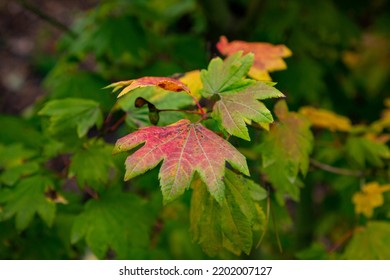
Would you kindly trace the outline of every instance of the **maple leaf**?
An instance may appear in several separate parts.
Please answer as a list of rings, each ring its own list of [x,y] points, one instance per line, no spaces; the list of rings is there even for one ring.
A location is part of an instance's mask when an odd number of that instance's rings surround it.
[[[271,113],[262,102],[258,101],[258,99],[262,100],[267,98],[280,97],[284,97],[284,95],[276,89],[261,82],[257,82],[257,83],[236,94],[220,95],[220,100],[216,102],[213,108],[212,117],[218,121],[226,130],[229,133],[246,140],[250,140],[249,134],[246,125],[248,123],[252,120],[258,123],[273,123],[273,118]]]
[[[263,211],[258,202],[266,198],[267,194],[265,190],[252,181],[227,169],[225,178],[226,190],[226,194],[221,204],[218,204],[209,194],[203,182],[195,179],[192,185],[193,191],[191,201],[191,211],[190,215],[191,223],[191,231],[194,241],[198,242],[206,253],[211,256],[215,256],[225,248],[229,251],[238,255],[242,252],[249,254],[253,244],[253,232],[258,232],[263,229],[265,221],[265,216]]]
[[[200,99],[201,95],[200,92],[203,87],[202,82],[200,76],[200,70],[192,70],[194,71],[187,72],[183,75],[185,76],[180,77],[179,80],[186,85],[190,90],[193,96]]]
[[[343,258],[357,260],[357,259],[372,260],[386,260],[390,259],[390,246],[388,245],[390,240],[390,223],[383,221],[369,221],[365,227],[360,227],[356,228],[353,236],[350,242],[349,242],[343,255]]]
[[[96,256],[100,258],[105,257],[109,249],[114,251],[117,259],[142,258],[148,252],[150,241],[150,230],[155,220],[155,211],[148,206],[136,195],[119,191],[115,188],[111,188],[103,192],[99,200],[91,199],[85,205],[84,209],[75,219],[71,232],[71,243],[73,244],[84,238],[86,242]]]
[[[164,201],[169,202],[180,196],[189,186],[196,170],[207,186],[212,196],[220,203],[224,196],[224,179],[225,161],[227,161],[235,168],[245,174],[249,175],[247,164],[244,156],[237,151],[231,144],[218,136],[213,132],[207,129],[199,123],[192,123],[188,120],[184,119],[165,127],[158,127],[154,126],[143,128],[118,140],[114,149],[114,153],[130,150],[144,142],[145,145],[127,158],[125,180],[128,180],[153,168],[163,160],[159,175]]]
[[[313,126],[322,128],[326,128],[332,131],[346,131],[344,132],[350,131],[352,127],[351,122],[348,118],[338,115],[330,111],[323,109],[317,109],[313,107],[308,106],[300,107],[299,113],[307,117]]]
[[[381,206],[384,202],[383,193],[390,190],[390,185],[384,185],[380,186],[377,182],[371,182],[364,185],[361,192],[358,192],[353,195],[352,200],[355,205],[355,212],[358,214],[364,214],[367,218],[372,217],[374,208]]]
[[[278,191],[278,198],[282,201],[282,194],[289,194],[294,200],[299,200],[299,186],[302,184],[299,179],[298,174],[306,175],[309,164],[309,154],[311,153],[313,144],[313,136],[310,130],[310,124],[305,118],[294,112],[289,112],[285,100],[278,102],[275,107],[275,112],[279,120],[277,124],[273,125],[269,133],[266,137],[263,144],[259,147],[262,154],[263,165],[264,171],[267,175],[269,180]]]
[[[254,83],[254,81],[247,79],[243,79],[249,70],[253,63],[253,54],[248,54],[242,57],[242,52],[237,52],[227,58],[224,61],[218,57],[213,59],[209,64],[207,70],[203,69],[200,74],[203,85],[203,89],[200,94],[206,98],[210,97],[215,94],[225,94],[237,92],[249,85]]]
[[[268,73],[273,71],[286,69],[287,67],[285,63],[282,58],[291,56],[292,52],[284,45],[273,45],[269,43],[256,42],[234,41],[229,42],[225,36],[221,36],[219,41],[216,46],[219,51],[224,55],[231,55],[238,51],[243,51],[244,54],[252,52],[254,55],[254,62],[249,72],[249,76],[250,76],[258,80],[271,80],[271,79]]]
[[[384,160],[390,158],[390,150],[386,144],[375,141],[365,137],[350,136],[348,139],[345,146],[347,155],[354,162],[360,167],[365,167],[366,163],[376,166],[381,167],[384,165]]]
[[[72,129],[76,128],[78,137],[80,138],[85,136],[90,128],[96,125],[99,127],[103,124],[103,118],[99,103],[91,100],[76,98],[68,98],[64,99],[50,101],[39,111],[39,115],[44,115],[50,117],[49,131],[54,134],[63,134]]]
[[[37,213],[48,226],[52,225],[55,217],[56,207],[54,201],[47,198],[45,194],[53,184],[50,178],[39,175],[35,175],[21,180],[12,190],[8,189],[3,189],[0,193],[0,203],[1,207],[0,216],[0,220],[9,218],[15,215],[15,221],[16,227],[19,231],[26,229]]]
[[[165,90],[170,91],[177,92],[184,91],[190,94],[190,90],[185,84],[178,80],[172,78],[166,77],[142,77],[142,78],[116,82],[109,85],[104,88],[113,88],[113,92],[123,88],[121,92],[119,93],[118,98],[124,95],[137,88],[151,86],[156,86]]]
[[[213,108],[212,117],[229,133],[246,140],[250,140],[249,134],[246,125],[252,121],[259,123],[273,123],[272,113],[259,100],[278,97],[284,97],[284,95],[272,86],[262,82],[257,82],[244,78],[253,62],[253,55],[249,54],[242,57],[242,52],[238,52],[229,57],[224,62],[220,58],[216,58],[211,61],[207,70],[202,70],[201,77],[204,87],[201,94],[206,97],[216,95],[220,98],[215,104]]]

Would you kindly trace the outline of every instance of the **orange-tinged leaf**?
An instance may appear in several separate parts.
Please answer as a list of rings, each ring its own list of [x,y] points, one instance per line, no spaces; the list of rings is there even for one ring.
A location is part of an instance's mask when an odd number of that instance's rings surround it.
[[[225,36],[221,36],[220,40],[217,44],[217,49],[224,55],[230,55],[238,51],[243,51],[244,54],[252,52],[254,55],[254,63],[249,72],[249,76],[258,80],[271,80],[271,79],[268,73],[273,71],[282,70],[287,68],[286,64],[283,59],[283,58],[291,56],[292,52],[284,45],[273,45],[269,43],[256,42],[234,41],[229,42]]]
[[[166,77],[142,77],[142,78],[125,81],[122,81],[111,84],[105,88],[113,88],[113,92],[122,88],[124,89],[119,93],[118,98],[124,95],[137,88],[149,86],[156,86],[168,91],[179,92],[184,91],[190,94],[189,88],[183,83],[178,80],[172,78]]]
[[[390,184],[380,186],[377,182],[370,182],[363,186],[362,191],[358,192],[353,195],[352,200],[355,205],[355,212],[358,214],[362,214],[369,218],[372,217],[374,209],[384,204],[383,192],[390,191]]]
[[[143,128],[118,140],[115,146],[114,152],[128,151],[145,142],[145,145],[128,157],[126,161],[126,169],[125,180],[128,180],[153,168],[163,161],[159,174],[160,181],[164,202],[169,202],[177,198],[189,187],[195,172],[198,172],[202,180],[207,186],[210,193],[220,204],[224,197],[224,184],[225,162],[227,161],[235,168],[245,174],[249,175],[247,164],[244,156],[240,153],[228,142],[198,123],[192,123],[188,120],[181,120],[173,124],[165,127],[158,127],[154,126]]]
[[[313,107],[308,106],[300,107],[299,113],[307,117],[313,126],[328,129],[332,131],[346,131],[344,132],[350,131],[352,127],[351,122],[348,118],[339,115],[327,110],[323,109],[317,109]]]

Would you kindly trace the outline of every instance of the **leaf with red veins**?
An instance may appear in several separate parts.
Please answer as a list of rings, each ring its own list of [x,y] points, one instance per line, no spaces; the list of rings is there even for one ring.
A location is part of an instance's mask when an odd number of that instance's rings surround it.
[[[119,93],[118,98],[124,95],[137,88],[149,86],[156,86],[168,91],[179,92],[184,91],[190,94],[190,90],[185,84],[178,80],[172,78],[166,77],[142,77],[142,78],[125,81],[121,81],[113,83],[105,88],[113,88],[113,91],[116,91],[122,88],[124,89]]]
[[[254,56],[254,62],[248,74],[252,77],[259,80],[271,80],[268,72],[287,69],[286,63],[282,59],[292,55],[292,52],[284,45],[273,45],[269,43],[257,42],[252,42],[240,41],[238,40],[229,42],[225,36],[221,36],[219,41],[216,46],[220,53],[227,56],[239,51],[243,51],[244,54],[253,52]]]
[[[163,127],[154,126],[143,128],[118,140],[114,149],[114,153],[130,150],[145,142],[145,145],[128,157],[125,164],[126,168],[125,181],[144,173],[153,168],[163,161],[159,174],[160,183],[165,203],[172,201],[180,196],[189,186],[196,170],[199,174],[202,180],[207,186],[210,193],[220,204],[223,201],[225,184],[224,185],[225,162],[229,162],[233,168],[249,176],[249,172],[245,157],[240,153],[228,142],[198,123],[192,123],[188,120],[183,119],[169,126]]]

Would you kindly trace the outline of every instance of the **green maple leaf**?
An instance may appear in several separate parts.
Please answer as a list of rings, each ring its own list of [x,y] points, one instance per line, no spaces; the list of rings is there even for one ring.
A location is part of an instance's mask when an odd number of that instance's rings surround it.
[[[348,244],[344,253],[343,257],[347,259],[351,259],[358,260],[356,259],[373,260],[386,260],[390,259],[390,222],[372,221],[367,223],[366,227],[362,228],[356,230],[351,240]]]
[[[279,122],[272,126],[262,145],[259,147],[262,155],[263,169],[267,175],[269,180],[278,191],[280,201],[282,201],[282,195],[287,194],[295,200],[299,200],[299,188],[302,184],[299,179],[298,174],[306,175],[309,164],[309,155],[312,150],[313,136],[310,130],[310,124],[305,118],[294,112],[289,112],[285,101],[279,101],[275,107],[275,112],[278,117]]]
[[[248,123],[252,120],[258,123],[273,123],[273,118],[271,113],[263,103],[258,101],[268,98],[280,97],[284,97],[284,95],[274,88],[261,82],[258,82],[250,86],[235,94],[220,95],[220,100],[216,102],[213,108],[212,117],[218,121],[227,132],[231,134],[246,140],[250,140],[249,134],[246,125]]]
[[[130,193],[122,193],[115,190],[109,190],[101,195],[99,199],[95,200],[91,200],[86,203],[84,211],[77,217],[71,231],[71,241],[73,244],[84,238],[94,254],[99,258],[104,258],[109,249],[114,250],[117,258],[121,259],[130,258],[138,258],[147,251],[150,243],[149,237],[150,235],[150,229],[154,220],[150,210],[140,198]]]
[[[16,183],[22,176],[30,175],[36,172],[39,168],[39,163],[32,161],[27,161],[31,158],[36,155],[35,151],[27,149],[20,144],[15,144],[4,146],[0,144],[0,166],[1,170],[0,175],[0,182],[1,182],[7,185],[12,185]]]
[[[194,241],[198,242],[202,248],[208,255],[215,256],[224,249],[238,255],[242,252],[249,254],[253,244],[253,231],[259,231],[263,226],[265,218],[264,214],[257,202],[263,199],[267,196],[266,191],[252,181],[227,170],[225,175],[226,193],[222,203],[218,204],[207,191],[204,183],[199,180],[194,182],[191,204],[191,231]]]
[[[383,165],[383,160],[390,158],[390,150],[385,144],[376,142],[372,140],[362,137],[349,137],[346,143],[346,151],[348,156],[360,167],[365,167],[366,162],[375,166],[382,167]]]
[[[272,114],[260,100],[269,98],[284,97],[284,95],[270,85],[262,82],[256,82],[252,80],[244,78],[253,63],[253,54],[248,54],[242,57],[242,52],[237,52],[223,61],[219,58],[216,58],[211,61],[207,70],[202,70],[201,77],[203,85],[202,96],[207,97],[217,95],[219,99],[215,104],[213,108],[212,117],[229,133],[246,140],[250,140],[249,134],[246,125],[252,121],[259,123],[272,123],[273,119]]]
[[[69,168],[69,177],[75,176],[78,184],[82,188],[88,186],[96,190],[101,189],[103,185],[107,183],[109,178],[110,172],[114,168],[114,164],[112,160],[112,146],[108,145],[103,145],[99,143],[95,143],[87,147],[83,147],[83,148],[76,151],[71,158],[71,162]]]
[[[50,118],[49,131],[54,134],[59,134],[64,133],[70,130],[76,129],[78,137],[80,138],[86,135],[89,129],[96,124],[99,128],[102,125],[103,119],[102,113],[98,102],[90,100],[74,98],[68,98],[57,100],[49,101],[39,113],[41,115],[49,116]]]
[[[239,89],[254,83],[254,80],[244,79],[245,76],[248,72],[254,61],[254,54],[248,54],[242,57],[242,52],[238,52],[228,57],[224,62],[221,58],[214,58],[210,63],[207,70],[201,70],[201,78],[203,85],[203,90],[200,91],[202,95],[207,98],[215,94],[231,93],[239,91]]]
[[[53,185],[52,181],[48,178],[40,175],[36,175],[22,180],[16,185],[14,189],[4,189],[0,196],[0,203],[4,205],[2,210],[0,213],[0,218],[8,219],[15,215],[16,227],[19,230],[24,230],[31,222],[35,214],[37,214],[45,221],[47,225],[51,226],[54,220],[56,208],[54,202],[48,199],[45,194]]]
[[[237,151],[231,144],[204,127],[198,123],[192,123],[188,120],[180,120],[174,124],[164,127],[157,127],[155,126],[143,128],[118,140],[115,146],[114,152],[118,152],[130,150],[145,142],[145,145],[127,158],[125,180],[128,180],[153,168],[163,160],[159,175],[164,202],[169,202],[180,196],[190,185],[193,176],[196,171],[207,186],[212,196],[219,202],[223,201],[224,193],[224,179],[225,161],[227,161],[235,168],[245,174],[249,175],[247,164],[244,156]]]

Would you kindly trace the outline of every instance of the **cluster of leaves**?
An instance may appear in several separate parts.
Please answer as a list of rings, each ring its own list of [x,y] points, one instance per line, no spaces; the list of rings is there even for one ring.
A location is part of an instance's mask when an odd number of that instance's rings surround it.
[[[385,108],[379,117],[379,105],[368,99],[362,114],[356,114],[356,102],[361,100],[360,88],[380,100],[385,96],[388,82],[383,76],[388,66],[383,64],[380,74],[366,80],[367,70],[373,68],[372,53],[364,53],[373,40],[364,40],[352,50],[344,51],[358,36],[357,26],[330,1],[311,6],[302,1],[268,3],[254,26],[252,37],[267,42],[284,43],[288,46],[257,42],[231,41],[217,33],[215,48],[223,56],[212,59],[208,65],[204,38],[214,21],[207,17],[207,1],[170,1],[169,7],[160,1],[103,1],[103,2],[80,19],[73,28],[76,38],[65,35],[58,45],[62,56],[43,82],[49,94],[31,108],[27,118],[0,115],[0,127],[9,129],[0,138],[0,258],[87,258],[92,257],[129,259],[196,258],[238,258],[243,252],[251,258],[352,259],[390,259],[389,185],[390,169],[389,135],[390,100],[384,100]],[[387,45],[381,34],[367,34],[368,38],[377,37],[379,47]],[[120,92],[117,99],[103,88],[112,81],[118,81],[107,87]],[[272,74],[279,90],[275,88],[269,72],[283,69],[287,60],[288,70]],[[275,23],[275,12],[286,15]],[[346,66],[329,73],[339,62]],[[251,15],[243,21],[251,24]]]

